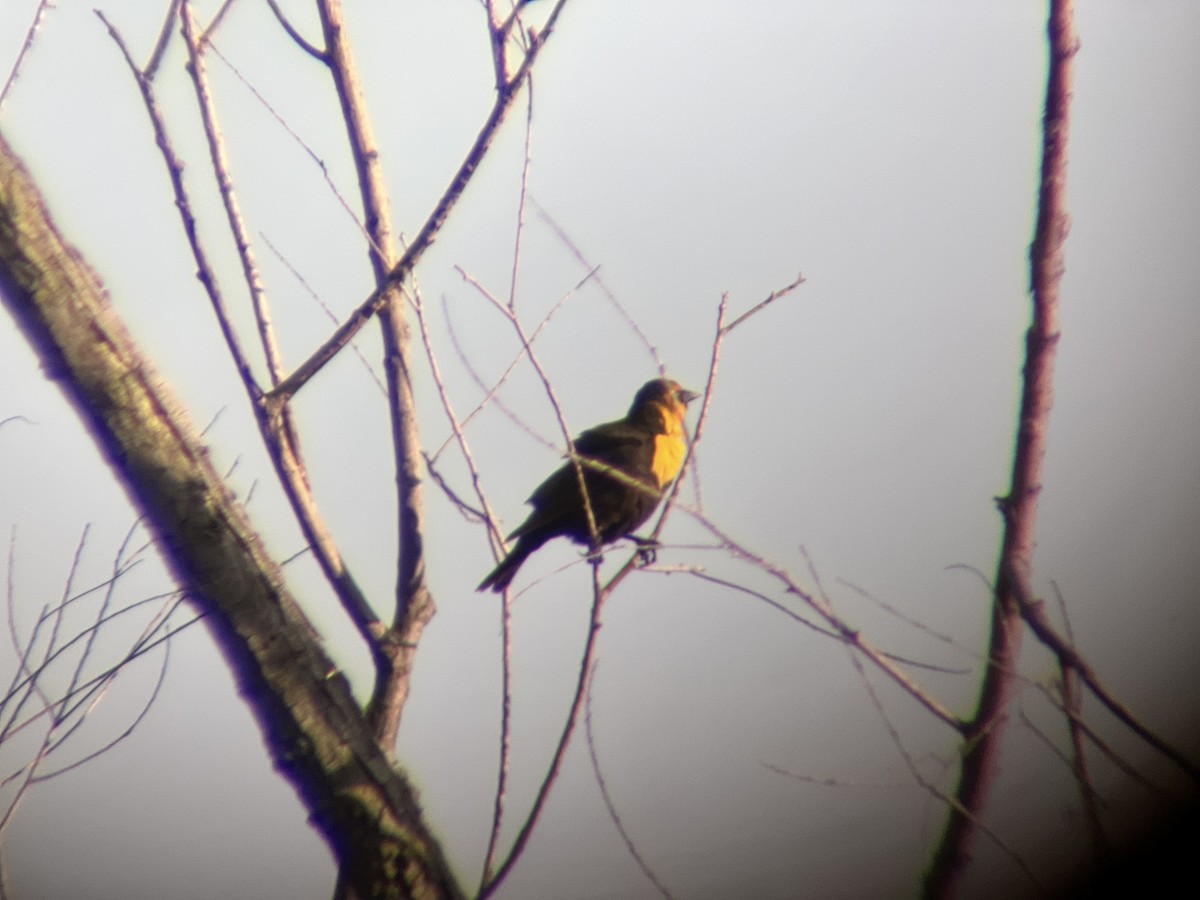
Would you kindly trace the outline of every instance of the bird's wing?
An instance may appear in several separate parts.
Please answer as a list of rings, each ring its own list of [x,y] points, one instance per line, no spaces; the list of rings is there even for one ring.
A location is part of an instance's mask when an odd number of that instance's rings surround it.
[[[636,427],[623,420],[617,420],[582,432],[574,441],[574,446],[577,453],[607,463],[628,465],[639,448],[653,448],[653,435],[644,429]]]
[[[622,420],[617,420],[582,432],[574,441],[575,452],[580,455],[631,473],[648,469],[653,453],[653,435]],[[567,462],[540,484],[527,501],[537,509],[556,511],[578,503],[578,478],[573,463]]]

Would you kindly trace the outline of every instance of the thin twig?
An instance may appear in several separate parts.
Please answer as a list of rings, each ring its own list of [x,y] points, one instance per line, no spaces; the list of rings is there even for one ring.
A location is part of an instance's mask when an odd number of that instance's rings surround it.
[[[529,177],[532,161],[533,124],[535,103],[534,79],[531,75],[527,82],[525,128],[522,165],[520,177],[517,214],[513,240],[514,241],[508,298],[508,307],[515,312],[515,306],[523,240],[525,232]]]
[[[507,795],[507,787],[511,756],[512,666],[512,595],[510,590],[502,593],[501,610],[501,729],[496,790],[494,795],[492,819],[478,894],[482,897],[484,890],[493,874]]]
[[[138,518],[128,529],[113,559],[111,577],[102,599],[96,610],[95,621],[99,622],[104,620],[115,598],[117,584],[122,575],[129,570],[122,562],[140,522]],[[96,641],[100,633],[100,628],[93,628],[83,646],[69,679],[66,692],[69,695],[75,691],[95,647]],[[72,729],[64,737],[70,737]]]
[[[208,84],[202,51],[204,40],[196,35],[196,23],[188,0],[183,0],[181,13],[183,34],[189,57],[188,69],[192,80],[214,175],[225,212],[230,233],[233,237],[272,385],[276,385],[283,376],[283,367],[273,327],[269,306],[250,239],[233,184],[228,156],[217,120],[217,115]]]
[[[1043,602],[1022,602],[1021,613],[1023,619],[1040,641],[1048,647],[1058,656],[1062,663],[1075,671],[1099,701],[1135,734],[1177,766],[1194,781],[1200,783],[1200,767],[1177,748],[1172,745],[1142,722],[1115,694],[1100,678],[1098,673],[1070,642],[1056,631],[1045,615]]]
[[[1070,764],[1080,791],[1081,802],[1090,834],[1094,861],[1099,865],[1111,855],[1111,844],[1100,815],[1100,800],[1091,777],[1084,739],[1086,736],[1080,724],[1082,713],[1082,697],[1077,676],[1074,669],[1067,665],[1059,657],[1062,697],[1071,749]],[[1057,583],[1052,582],[1055,598],[1061,614],[1067,639],[1074,645],[1075,641],[1066,604]]]
[[[328,319],[336,325],[337,317],[335,313],[304,276],[264,233],[260,236],[267,247],[281,264],[285,267],[304,291],[325,314]],[[387,390],[379,375],[356,341],[352,341],[350,346],[356,357],[382,396],[387,397]]]
[[[838,583],[859,595],[895,618],[918,631],[931,637],[938,641],[947,645],[979,662],[985,661],[983,655],[959,642],[954,636],[936,629],[925,622],[912,616],[854,583],[838,577]],[[964,674],[966,670],[945,669],[949,674]]]
[[[120,50],[138,85],[155,134],[155,139],[167,168],[184,232],[197,266],[197,275],[208,297],[237,373],[254,404],[259,427],[280,481],[303,533],[334,592],[361,634],[369,642],[382,626],[341,557],[318,512],[310,490],[289,415],[281,409],[279,424],[270,409],[257,402],[262,395],[225,303],[218,281],[199,236],[198,226],[183,180],[183,165],[174,150],[150,82],[138,69],[123,37],[101,11],[96,12]]]
[[[43,661],[43,665],[57,654],[57,645],[69,600],[73,593],[73,584],[78,573],[90,529],[90,525],[85,525],[68,570],[67,580],[63,590],[62,599],[56,607],[53,615],[51,628]],[[79,666],[85,661],[96,635],[95,630],[89,630],[82,654],[68,688],[68,693],[74,688]],[[111,599],[114,583],[110,581],[101,606],[101,618]],[[35,684],[35,689],[47,707],[53,705],[44,693],[40,685]]]
[[[163,658],[154,687],[139,712],[121,733],[96,750],[51,772],[40,774],[35,778],[35,782],[43,782],[76,769],[106,753],[130,736],[146,717],[160,694],[167,673],[170,655],[170,631],[167,624],[170,617],[182,602],[182,598],[177,595],[172,603],[161,610],[156,617],[149,622],[135,646],[120,663],[110,669],[103,682],[105,690],[115,682],[116,677],[127,669],[129,663],[143,654],[139,651],[149,638],[162,627],[167,627],[167,632],[162,643],[164,649]],[[93,707],[99,700],[98,696],[89,706]],[[87,713],[77,721],[82,722]]]
[[[196,46],[202,50],[207,45],[211,44],[212,36],[224,21],[235,0],[225,0],[214,15],[208,26],[204,28],[197,36]]]
[[[55,7],[49,0],[39,0],[31,22],[26,32],[24,39],[2,88],[0,88],[0,107],[1,109],[19,75],[21,66],[32,49],[38,32],[44,20],[46,11]]]
[[[820,777],[796,772],[768,762],[762,761],[761,765],[766,769],[776,774],[808,784],[825,787],[840,788],[869,788],[873,789],[888,788],[900,788],[910,790],[920,785],[914,785],[911,780],[887,782],[874,782],[851,780],[832,777]]]
[[[742,545],[708,519],[696,515],[695,520],[721,542],[729,552],[775,578],[782,584],[787,592],[795,596],[811,608],[848,642],[852,644],[877,667],[931,713],[956,731],[962,731],[963,722],[933,696],[924,690],[856,629],[840,617],[818,597],[802,588],[787,570]]]
[[[1173,799],[1174,795],[1168,790],[1152,781],[1139,771],[1106,741],[1079,715],[1066,706],[1062,699],[1044,685],[1034,681],[1033,686],[1041,692],[1047,701],[1071,720],[1074,727],[1096,747],[1111,763],[1131,780],[1151,792],[1166,800]]]
[[[601,588],[598,565],[592,564],[593,598],[587,636],[582,654],[576,688],[568,714],[556,748],[532,806],[508,854],[492,878],[486,881],[479,893],[479,900],[485,900],[497,890],[523,853],[534,828],[543,810],[550,791],[556,781],[568,746],[581,713],[596,652],[597,638],[601,625],[601,616],[605,600],[609,595],[608,588]]]
[[[801,272],[794,281],[782,288],[771,292],[766,298],[726,325],[724,329],[725,333],[730,332],[774,302],[792,292],[805,282],[805,278]]]
[[[502,304],[488,292],[482,291],[483,295],[496,305],[508,319],[529,362],[541,383],[548,398],[567,448],[567,456],[575,472],[588,528],[589,541],[593,549],[599,546],[599,535],[584,473],[586,461],[576,453],[571,429],[568,425],[560,402],[550,378],[533,350],[531,335],[526,331],[511,301],[507,304]]]
[[[268,395],[273,406],[284,403],[329,362],[384,304],[386,296],[392,287],[405,281],[441,229],[450,212],[456,205],[486,154],[518,91],[528,75],[550,36],[567,0],[557,0],[537,40],[527,52],[521,65],[497,96],[494,105],[467,154],[436,205],[417,234],[387,276],[355,310],[342,325],[287,378]]]
[[[715,387],[721,349],[726,330],[723,326],[728,305],[728,294],[724,293],[718,305],[717,318],[710,356],[710,362],[705,385],[703,389],[701,406],[691,438],[687,443],[687,447],[680,471],[672,486],[650,536],[650,540],[657,540],[673,507],[686,474],[694,459],[697,447],[702,437],[710,408]],[[702,510],[702,499],[698,497],[697,506]]]
[[[129,614],[147,604],[160,601],[178,592],[170,592],[139,600],[107,614],[73,636],[51,654],[47,655],[30,673],[15,684],[10,697],[21,691],[33,692],[33,685],[62,657],[77,644],[115,620]],[[117,663],[104,670],[101,674],[80,682],[71,691],[60,696],[57,701],[51,702],[48,698],[41,711],[19,721],[9,721],[0,737],[0,743],[14,736],[26,728],[46,717],[53,717],[55,705],[73,702],[77,705],[80,697],[86,697],[88,692],[121,665],[141,655],[144,648],[136,643],[133,649]],[[34,642],[32,637],[29,646]]]
[[[887,713],[858,656],[847,645],[847,654],[859,677],[874,708],[899,755],[916,783],[933,797],[949,807],[957,810],[971,820],[974,826],[1008,856],[1042,894],[1048,896],[1047,890],[1023,857],[978,816],[972,811],[959,807],[957,798],[948,795],[922,775],[904,744],[898,730]]]
[[[646,877],[663,897],[672,900],[673,896],[651,868],[632,840],[617,810],[610,793],[600,765],[593,732],[592,719],[592,698],[595,682],[595,674],[599,664],[597,660],[593,665],[592,675],[586,695],[585,708],[585,735],[594,777],[600,790],[602,798],[610,819],[616,828],[628,852]]]
[[[490,404],[494,404],[506,417],[538,442],[550,449],[561,450],[558,446],[531,428],[519,415],[500,400],[498,392],[527,354],[524,344],[497,379],[489,387],[467,357],[458,340],[443,297],[443,310],[454,348],[466,371],[485,395],[461,421],[464,427],[480,412]],[[578,292],[589,280],[596,270],[593,270],[559,298],[528,335],[528,342],[531,346],[548,326],[553,318]],[[495,307],[511,322],[515,313],[477,280],[460,266],[455,266],[463,280],[476,289],[480,295]],[[449,442],[449,438],[433,455],[437,458]]]
[[[214,272],[199,236],[198,224],[183,179],[183,163],[175,152],[149,78],[139,70],[122,35],[100,10],[95,11],[121,52],[138,86],[172,185],[174,199],[197,269],[197,276],[206,292],[236,370],[244,385],[258,392],[255,377],[239,338],[235,330]]]
[[[493,406],[516,426],[527,433],[536,441],[553,450],[553,442],[537,433],[522,419],[520,415],[505,403],[499,392],[516,367],[518,361],[524,359],[524,350],[520,351],[518,356],[499,377],[489,385],[482,376],[468,355],[460,340],[449,310],[447,298],[443,293],[441,300],[443,319],[453,349],[463,369],[484,396],[462,420],[464,427],[487,406]],[[435,460],[449,446],[454,438],[450,434],[432,455]]]
[[[665,375],[666,369],[657,349],[627,309],[599,275],[599,265],[592,264],[558,221],[534,198],[530,196],[529,201],[543,222],[549,226],[553,233],[588,273],[588,278],[595,282],[601,293],[619,314],[629,328],[645,347],[656,371]]]
[[[426,466],[426,470],[433,481],[442,491],[447,500],[461,513],[466,521],[483,524],[490,529],[488,522],[488,514],[481,509],[473,506],[456,491],[438,468],[434,460],[422,450],[422,458]]]
[[[148,81],[153,81],[164,57],[171,37],[173,33],[182,0],[171,0],[168,10],[151,54],[142,72],[143,77]]]
[[[512,664],[512,591],[507,589],[502,594],[501,663],[502,669],[501,730],[496,791],[494,797],[492,821],[485,856],[479,892],[482,897],[492,876],[503,821],[511,754]],[[519,206],[514,238],[514,246],[508,305],[514,323],[517,327],[515,307],[525,206],[531,157],[534,99],[532,78],[530,76]],[[503,548],[503,534],[486,498],[477,469],[470,454],[462,427],[447,404],[447,409],[459,448],[467,462],[475,490],[486,513],[490,540],[497,553]],[[504,73],[504,49],[496,46],[494,11],[488,2],[489,27],[493,37],[493,53],[499,53],[497,80],[502,80]],[[420,318],[425,343],[430,346],[423,314]],[[530,811],[530,821],[536,818],[536,811]],[[435,368],[440,390],[444,392]]]
[[[305,39],[286,17],[275,0],[267,0],[269,6],[280,24],[291,39],[305,52],[320,62],[328,64],[328,54]]]
[[[479,516],[486,524],[494,544],[502,544],[503,538],[499,522],[483,490],[481,477],[464,431],[463,424],[457,415],[445,385],[429,331],[423,299],[419,292],[413,291],[413,297],[418,323],[430,368],[444,411],[451,428],[453,438],[468,469],[473,491],[479,502]],[[425,463],[432,472],[432,465],[428,456]]]
[[[824,628],[806,618],[777,600],[757,590],[730,580],[714,576],[694,566],[685,566],[677,569],[663,570],[656,566],[642,567],[643,572],[661,572],[666,575],[680,572],[751,596],[818,634],[824,637],[839,640],[843,640],[840,632]],[[951,668],[923,662],[891,652],[882,652],[887,659],[906,665],[943,674],[960,675],[969,674],[969,670]]]
[[[351,221],[361,236],[374,248],[376,253],[381,253],[381,249],[376,245],[361,216],[356,213],[350,202],[335,182],[324,159],[320,157],[312,147],[291,125],[229,59],[214,45],[209,45],[206,49],[214,54],[238,81],[289,136],[301,150],[317,167],[330,192]]]

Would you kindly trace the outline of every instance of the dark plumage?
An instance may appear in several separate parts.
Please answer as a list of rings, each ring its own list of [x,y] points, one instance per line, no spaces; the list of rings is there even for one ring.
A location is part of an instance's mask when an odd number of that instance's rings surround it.
[[[645,490],[583,464],[588,499],[597,531],[593,537],[579,487],[577,469],[570,461],[549,476],[528,499],[534,510],[510,536],[518,542],[477,588],[504,592],[524,561],[547,541],[562,535],[593,550],[630,534],[647,520],[661,500],[662,492],[678,474],[688,447],[683,422],[688,403],[698,395],[663,377],[646,383],[638,392],[626,417],[582,432],[573,443],[578,456],[615,469],[646,486]]]

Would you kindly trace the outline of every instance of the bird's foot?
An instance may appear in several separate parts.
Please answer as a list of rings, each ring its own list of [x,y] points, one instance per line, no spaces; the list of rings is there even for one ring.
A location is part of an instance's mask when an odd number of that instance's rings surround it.
[[[662,545],[657,539],[644,538],[633,534],[626,536],[637,545],[637,553],[638,565],[643,567],[653,564],[656,560],[657,549]]]

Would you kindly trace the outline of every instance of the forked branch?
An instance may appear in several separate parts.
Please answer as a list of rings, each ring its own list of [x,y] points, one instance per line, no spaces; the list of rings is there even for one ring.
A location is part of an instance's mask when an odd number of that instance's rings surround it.
[[[1073,60],[1078,48],[1075,32],[1073,0],[1051,0],[1048,30],[1049,66],[1043,125],[1042,167],[1035,234],[1031,249],[1032,322],[1027,333],[1025,365],[1011,484],[1007,496],[999,500],[1005,526],[995,580],[990,645],[976,710],[966,730],[955,804],[949,809],[944,832],[923,885],[926,898],[952,898],[965,871],[979,830],[978,821],[998,772],[998,761],[1014,686],[1022,632],[1021,614],[1033,600],[1032,571],[1038,503],[1052,400],[1054,366],[1059,335],[1059,289],[1064,268],[1064,246],[1068,228],[1066,208],[1067,153]]]

